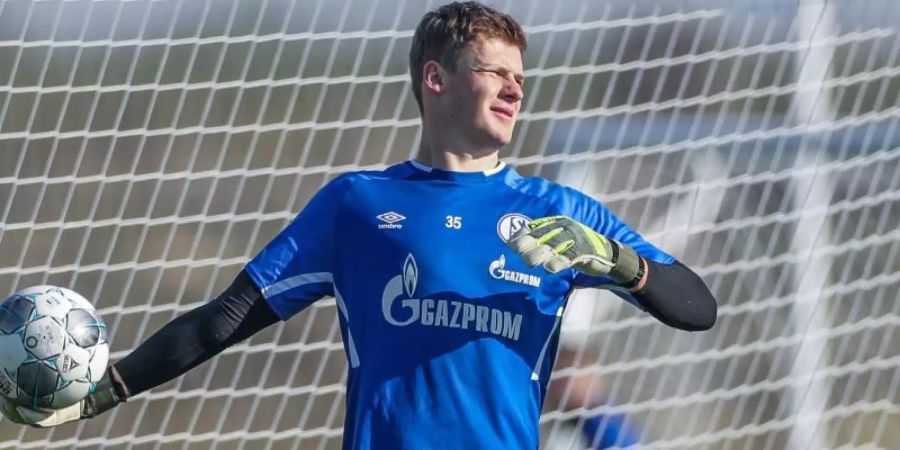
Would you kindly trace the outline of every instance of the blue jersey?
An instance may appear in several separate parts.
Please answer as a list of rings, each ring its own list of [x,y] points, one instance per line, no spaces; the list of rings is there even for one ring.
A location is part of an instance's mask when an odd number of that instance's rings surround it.
[[[537,449],[539,415],[556,352],[560,321],[568,294],[576,287],[614,287],[606,277],[590,277],[570,269],[551,275],[540,267],[528,268],[505,242],[531,218],[565,214],[630,247],[644,257],[664,264],[674,259],[650,244],[599,203],[580,192],[537,178],[523,177],[505,165],[489,172],[464,173],[439,170],[407,161],[380,171],[347,173],[335,179],[319,191],[299,215],[248,264],[246,268],[274,311],[285,320],[324,296],[335,296],[349,369],[343,448],[348,449]]]

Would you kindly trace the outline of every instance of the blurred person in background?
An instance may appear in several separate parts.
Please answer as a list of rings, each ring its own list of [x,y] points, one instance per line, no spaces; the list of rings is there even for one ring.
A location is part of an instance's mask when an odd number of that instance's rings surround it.
[[[597,407],[612,406],[609,399],[609,387],[606,378],[592,370],[600,363],[596,357],[603,342],[596,341],[597,328],[602,321],[612,315],[610,310],[617,307],[615,296],[608,292],[600,291],[578,290],[569,297],[560,333],[558,355],[548,389],[546,409],[567,413],[575,412],[576,417],[565,420],[545,446],[547,450],[565,450],[584,449],[603,450],[613,448],[636,448],[641,442],[642,431],[638,422],[623,413],[610,413],[596,412]]]

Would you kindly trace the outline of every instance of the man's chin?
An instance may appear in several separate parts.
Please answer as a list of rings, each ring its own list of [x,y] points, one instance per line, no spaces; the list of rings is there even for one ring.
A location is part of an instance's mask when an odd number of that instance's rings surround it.
[[[493,137],[490,141],[486,143],[485,147],[494,149],[499,150],[507,145],[511,142],[511,137]]]
[[[498,148],[503,147],[507,145],[511,142],[512,138],[512,131],[503,130],[503,131],[494,132],[489,135],[493,145]]]
[[[476,143],[476,146],[486,149],[499,149],[509,144],[512,139],[512,130],[502,130],[486,128],[481,128],[480,138],[471,142]]]

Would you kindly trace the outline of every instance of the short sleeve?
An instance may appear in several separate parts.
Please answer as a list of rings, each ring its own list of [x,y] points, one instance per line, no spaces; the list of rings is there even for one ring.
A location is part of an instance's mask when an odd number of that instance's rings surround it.
[[[349,182],[346,176],[332,181],[316,193],[294,220],[271,241],[248,263],[245,269],[259,288],[273,310],[281,319],[286,320],[324,296],[333,295],[334,242],[335,226],[341,203]]]

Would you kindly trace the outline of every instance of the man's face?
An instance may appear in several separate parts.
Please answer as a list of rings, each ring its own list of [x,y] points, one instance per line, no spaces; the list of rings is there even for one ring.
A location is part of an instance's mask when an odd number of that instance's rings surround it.
[[[521,52],[517,47],[498,39],[478,39],[470,43],[460,54],[455,73],[450,73],[447,83],[446,113],[451,122],[446,125],[459,127],[459,137],[466,144],[478,148],[499,148],[511,142],[514,125],[520,109],[523,95],[522,87],[524,78]]]

